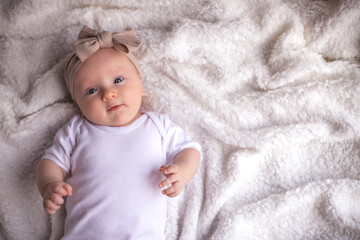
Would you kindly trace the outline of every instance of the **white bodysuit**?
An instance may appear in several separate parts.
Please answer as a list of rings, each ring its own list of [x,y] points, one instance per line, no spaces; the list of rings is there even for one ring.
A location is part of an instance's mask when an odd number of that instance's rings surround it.
[[[160,166],[166,163],[172,163],[174,157],[182,150],[188,148],[193,148],[201,151],[199,144],[190,140],[182,129],[171,122],[167,116],[160,113],[146,112],[130,125],[119,127],[100,126],[91,123],[78,115],[74,117],[63,127],[57,132],[52,146],[47,149],[43,158],[52,160],[69,174],[66,180],[73,188],[73,196],[67,197],[66,206],[67,214],[63,240],[79,239],[165,239],[164,235],[167,210],[167,197],[163,195],[158,185],[165,178],[159,171]]]

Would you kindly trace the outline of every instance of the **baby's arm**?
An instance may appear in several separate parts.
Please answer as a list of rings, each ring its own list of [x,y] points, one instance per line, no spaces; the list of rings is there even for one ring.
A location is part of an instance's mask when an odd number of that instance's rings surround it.
[[[68,184],[63,181],[67,175],[66,171],[64,170],[52,161],[48,159],[41,159],[38,165],[37,170],[36,182],[41,195],[43,198],[43,205],[46,213],[50,214],[54,214],[60,207],[64,202],[63,196],[72,196],[72,187]]]
[[[186,183],[194,176],[198,169],[200,160],[200,152],[193,148],[189,148],[183,150],[175,156],[174,160],[172,165],[164,165],[158,170],[166,176],[166,179],[162,181],[159,185],[160,189],[170,184],[173,185],[161,192],[169,197],[175,197],[179,195],[182,191]]]

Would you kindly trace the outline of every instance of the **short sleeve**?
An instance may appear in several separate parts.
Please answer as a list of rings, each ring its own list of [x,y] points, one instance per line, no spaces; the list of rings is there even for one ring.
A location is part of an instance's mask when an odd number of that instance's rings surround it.
[[[59,129],[54,138],[53,143],[45,152],[43,159],[48,159],[54,162],[68,173],[70,172],[71,168],[70,158],[76,145],[76,134],[83,120],[79,115],[76,115],[66,124],[60,129]]]
[[[164,124],[165,130],[165,142],[167,151],[166,156],[167,154],[167,161],[168,163],[172,163],[175,156],[183,150],[188,148],[192,148],[197,150],[201,155],[201,148],[200,144],[195,141],[194,141],[187,135],[183,129],[171,121],[167,115],[161,115],[162,120]]]

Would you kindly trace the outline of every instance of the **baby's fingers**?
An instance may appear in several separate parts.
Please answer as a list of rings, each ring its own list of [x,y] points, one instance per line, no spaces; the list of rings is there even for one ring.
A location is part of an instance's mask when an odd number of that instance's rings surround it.
[[[72,196],[72,186],[71,185],[64,182],[63,181],[63,186],[66,191],[68,196]]]
[[[164,171],[168,168],[169,168],[170,165],[165,164],[161,166],[159,170],[161,172],[165,174]]]
[[[64,199],[59,195],[55,193],[51,195],[50,200],[56,205],[62,205],[64,203]]]
[[[160,169],[160,171],[164,173],[166,175],[174,173],[177,173],[179,171],[179,167],[177,165],[173,164],[174,165],[163,165]]]
[[[163,190],[162,193],[162,194],[167,196],[170,197],[175,197],[181,193],[182,189],[182,187],[180,183],[179,182],[175,182],[172,186],[167,189]]]
[[[43,205],[44,203],[44,208],[46,212],[46,213],[50,214],[54,214],[56,211],[60,209],[60,205],[55,204],[54,202],[49,199],[45,199]]]
[[[175,182],[179,180],[179,176],[176,174],[170,174],[172,175],[168,175],[168,177],[159,184],[159,187],[162,188]]]
[[[68,184],[64,182],[60,182],[52,186],[52,190],[53,192],[58,194],[62,196],[67,196],[67,195],[71,196],[72,194],[72,187]]]

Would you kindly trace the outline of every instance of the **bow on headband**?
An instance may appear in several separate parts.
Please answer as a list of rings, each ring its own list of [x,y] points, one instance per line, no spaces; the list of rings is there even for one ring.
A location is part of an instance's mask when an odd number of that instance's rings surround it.
[[[140,39],[136,36],[135,32],[128,26],[124,31],[120,32],[116,32],[112,33],[107,31],[100,32],[93,30],[87,26],[84,26],[78,36],[78,40],[73,43],[75,53],[81,62],[83,62],[88,58],[93,55],[96,51],[102,48],[110,48],[112,47],[125,53],[132,52],[136,50],[140,47],[141,43]]]

